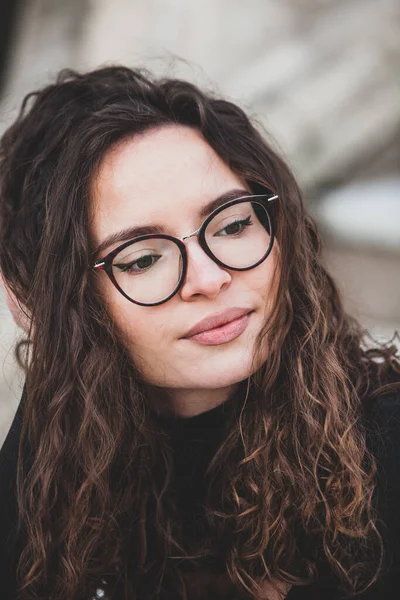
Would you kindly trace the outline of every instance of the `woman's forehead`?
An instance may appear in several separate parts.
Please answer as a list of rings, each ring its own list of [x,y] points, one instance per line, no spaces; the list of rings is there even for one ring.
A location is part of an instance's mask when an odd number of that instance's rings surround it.
[[[92,215],[93,233],[96,241],[103,236],[134,221],[142,225],[161,220],[169,221],[195,214],[201,205],[233,187],[243,187],[243,182],[229,168],[206,142],[198,131],[184,126],[172,125],[150,131],[125,141],[114,148],[103,159],[93,183],[92,192]]]

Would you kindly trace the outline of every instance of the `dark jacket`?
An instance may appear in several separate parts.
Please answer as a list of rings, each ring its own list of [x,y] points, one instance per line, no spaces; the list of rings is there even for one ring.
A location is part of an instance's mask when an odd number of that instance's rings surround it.
[[[365,417],[368,428],[367,442],[377,460],[378,466],[378,478],[375,499],[378,512],[384,524],[381,530],[384,537],[386,556],[384,570],[377,583],[366,592],[356,597],[359,600],[394,600],[400,598],[400,535],[400,392],[382,396],[366,405]],[[0,600],[15,600],[15,572],[14,539],[15,525],[17,516],[15,491],[18,451],[24,403],[24,394],[0,453]],[[287,596],[287,600],[340,600],[345,597],[339,592],[336,584],[328,572],[321,575],[319,583],[304,587],[292,587]],[[217,408],[205,415],[197,418],[196,433],[201,419],[203,430],[206,426],[208,437],[210,432],[210,424],[214,422]],[[185,444],[191,444],[190,439],[186,439]]]

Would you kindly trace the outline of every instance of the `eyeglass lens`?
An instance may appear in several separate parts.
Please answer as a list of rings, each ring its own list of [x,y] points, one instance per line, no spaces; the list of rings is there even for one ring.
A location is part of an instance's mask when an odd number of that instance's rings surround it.
[[[132,243],[114,257],[112,268],[114,277],[121,290],[134,301],[146,304],[157,303],[169,297],[177,289],[182,273],[182,257],[180,249],[172,240],[155,237]],[[205,240],[209,249],[215,258],[228,268],[239,269],[249,268],[263,259],[270,249],[270,222],[267,210],[258,202],[245,201],[228,207],[217,213],[207,225],[205,231]]]

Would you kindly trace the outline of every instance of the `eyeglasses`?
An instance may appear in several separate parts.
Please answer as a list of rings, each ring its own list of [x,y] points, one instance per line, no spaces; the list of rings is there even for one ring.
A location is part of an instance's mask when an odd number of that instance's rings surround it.
[[[229,201],[213,211],[196,231],[180,239],[166,234],[148,234],[139,236],[120,245],[94,264],[93,268],[97,271],[105,271],[113,284],[126,299],[136,304],[144,306],[156,306],[169,300],[179,291],[186,277],[188,258],[184,240],[197,236],[199,244],[205,253],[219,266],[236,271],[245,271],[255,268],[267,258],[272,249],[274,238],[273,224],[268,210],[271,204],[278,199],[278,195],[248,195]]]

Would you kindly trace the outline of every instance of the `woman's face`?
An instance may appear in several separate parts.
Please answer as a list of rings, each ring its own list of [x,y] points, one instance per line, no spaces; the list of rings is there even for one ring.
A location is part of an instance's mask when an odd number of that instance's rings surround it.
[[[213,397],[211,404],[215,405],[233,391],[236,384],[249,376],[259,365],[252,367],[251,362],[255,341],[273,301],[272,278],[276,262],[276,244],[267,259],[256,268],[246,271],[233,271],[219,266],[204,253],[195,236],[184,241],[188,255],[187,275],[179,292],[164,304],[147,307],[131,303],[116,289],[104,272],[97,273],[100,291],[109,312],[123,336],[125,345],[146,381],[167,391],[182,414],[192,414],[200,411],[188,408],[184,399]],[[168,125],[134,137],[120,144],[107,154],[102,162],[93,185],[92,237],[95,249],[111,235],[135,226],[162,224],[166,233],[181,238],[197,230],[205,218],[200,216],[203,207],[223,194],[237,189],[237,198],[249,192],[249,188],[219,157],[196,130],[184,126]],[[246,309],[250,314],[238,323],[247,324],[241,334],[229,341],[213,344],[185,336],[200,320],[231,308]],[[97,260],[123,242],[119,241],[108,246],[95,256]]]

